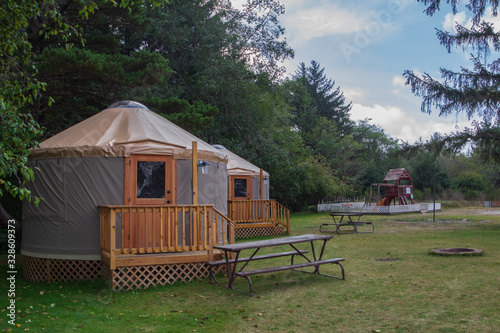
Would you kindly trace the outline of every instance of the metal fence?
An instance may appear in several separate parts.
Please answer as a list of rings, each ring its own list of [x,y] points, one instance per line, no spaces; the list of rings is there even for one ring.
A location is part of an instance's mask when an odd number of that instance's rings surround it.
[[[356,203],[342,203],[337,204],[333,203],[327,204],[318,204],[318,212],[328,211],[331,212],[344,212],[361,213],[377,215],[386,215],[408,213],[418,212],[441,211],[441,203],[422,203],[410,205],[395,205],[387,206],[367,205],[363,202],[358,202]]]

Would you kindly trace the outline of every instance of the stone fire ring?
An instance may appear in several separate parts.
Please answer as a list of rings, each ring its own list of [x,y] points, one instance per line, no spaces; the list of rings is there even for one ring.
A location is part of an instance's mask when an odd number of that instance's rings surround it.
[[[446,248],[442,249],[436,249],[432,250],[432,253],[441,255],[445,255],[449,256],[454,255],[481,255],[483,251],[481,249],[461,248]]]

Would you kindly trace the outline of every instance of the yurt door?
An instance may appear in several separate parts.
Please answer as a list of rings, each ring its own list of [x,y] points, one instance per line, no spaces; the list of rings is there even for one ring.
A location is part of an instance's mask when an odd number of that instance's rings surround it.
[[[130,158],[126,158],[125,171],[126,178],[125,183],[125,203],[131,205],[149,205],[154,206],[173,205],[176,203],[175,186],[175,162],[171,156],[132,155]],[[169,220],[167,215],[162,218],[160,209],[151,207],[147,208],[142,209],[138,209],[129,213],[123,213],[122,219],[124,228],[123,248],[131,248],[129,250],[145,248],[158,248],[167,246],[168,240],[161,235],[162,229],[160,221],[165,220]],[[174,227],[169,225],[163,225],[163,229]]]
[[[125,201],[132,205],[171,205],[175,204],[175,181],[174,162],[171,156],[132,155],[126,162],[126,174],[129,174],[126,181],[126,186],[125,190],[126,194]]]
[[[230,192],[231,200],[252,200],[252,180],[250,176],[233,176],[230,183]]]

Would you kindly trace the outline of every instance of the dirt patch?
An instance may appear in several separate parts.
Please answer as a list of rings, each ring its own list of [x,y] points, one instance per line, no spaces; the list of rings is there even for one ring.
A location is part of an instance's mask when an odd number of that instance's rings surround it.
[[[447,256],[474,255],[481,255],[483,251],[479,249],[463,248],[444,248],[442,249],[436,249],[432,250],[432,253],[435,254]]]
[[[483,215],[500,215],[500,209],[489,209],[487,210],[482,210],[478,211],[478,214]]]

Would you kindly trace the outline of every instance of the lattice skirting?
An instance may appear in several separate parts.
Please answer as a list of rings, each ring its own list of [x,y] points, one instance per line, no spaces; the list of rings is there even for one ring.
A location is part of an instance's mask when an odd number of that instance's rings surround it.
[[[285,231],[283,227],[256,227],[254,228],[241,228],[235,229],[235,238],[247,238],[263,236],[275,236],[280,235],[285,233]]]
[[[81,260],[59,259],[52,259],[23,256],[23,275],[25,279],[32,282],[39,281],[56,281],[79,280],[93,280],[100,277],[102,269],[101,262],[100,260]]]
[[[147,266],[121,267],[111,271],[108,267],[103,267],[103,277],[111,283],[111,287],[113,291],[140,289],[158,285],[172,284],[176,282],[188,282],[208,277],[208,266],[202,263],[191,263],[187,264],[150,265]],[[225,268],[221,266],[219,270]]]

